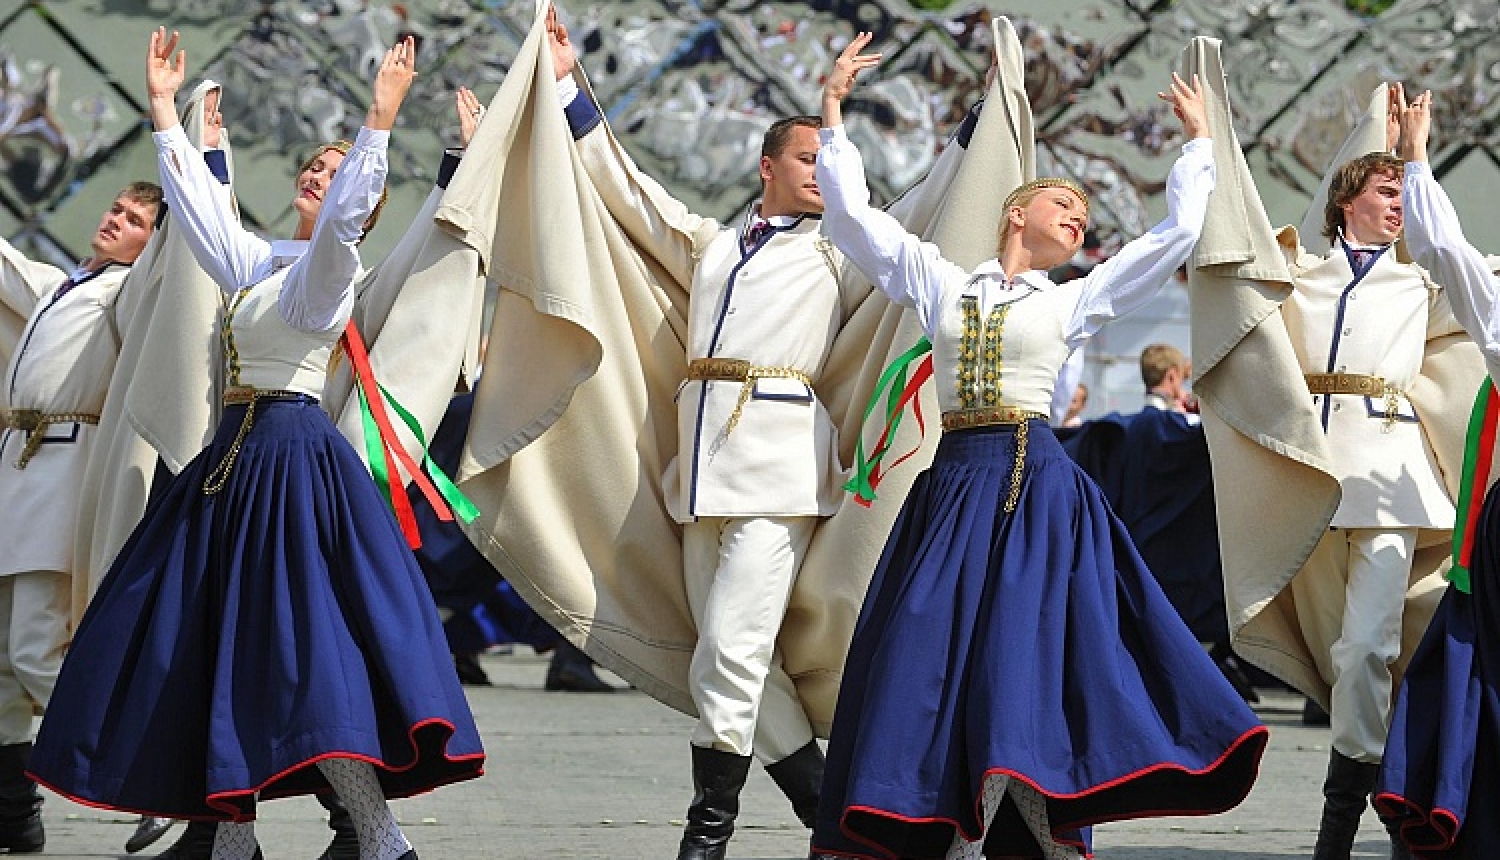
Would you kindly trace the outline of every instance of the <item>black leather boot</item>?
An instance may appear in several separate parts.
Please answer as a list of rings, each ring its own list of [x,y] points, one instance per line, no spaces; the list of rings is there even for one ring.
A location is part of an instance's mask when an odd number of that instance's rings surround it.
[[[356,832],[348,809],[337,796],[331,793],[317,795],[320,802],[329,812],[329,827],[335,832],[332,841],[318,860],[359,860],[359,846]]]
[[[615,687],[599,677],[594,670],[594,661],[569,641],[561,640],[555,649],[545,678],[544,687],[546,691],[597,693],[615,693]]]
[[[820,789],[825,763],[824,754],[815,740],[810,742],[787,758],[764,767],[767,773],[790,801],[797,817],[805,827],[812,829],[815,825]]]
[[[178,839],[162,853],[156,856],[155,860],[210,860],[217,825],[210,821],[190,821]]]
[[[1382,820],[1388,834],[1391,846],[1390,860],[1414,860],[1410,850],[1400,836],[1400,829],[1398,823]]]
[[[0,848],[7,849],[11,854],[36,853],[44,850],[45,836],[40,810],[43,800],[35,782],[26,776],[32,744],[27,743],[0,746]]]
[[[138,820],[136,828],[125,844],[126,853],[138,853],[153,844],[176,822],[172,819],[142,815]]]
[[[748,775],[752,758],[694,745],[691,749],[695,794],[687,814],[687,822],[679,848],[678,860],[724,860],[739,808],[739,796]]]
[[[1357,834],[1362,816],[1378,775],[1379,764],[1358,762],[1332,750],[1323,791],[1325,799],[1318,837],[1312,860],[1348,860]]]

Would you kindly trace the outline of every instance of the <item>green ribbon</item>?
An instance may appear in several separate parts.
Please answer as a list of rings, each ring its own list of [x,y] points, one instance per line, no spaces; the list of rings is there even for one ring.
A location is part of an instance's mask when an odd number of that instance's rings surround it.
[[[430,457],[427,441],[418,421],[384,386],[377,384],[382,396],[416,438],[423,453],[422,462],[434,485],[457,517],[467,524],[477,518],[480,511]],[[391,482],[386,467],[379,431],[362,387],[356,386],[359,396],[367,459],[373,476],[390,504]],[[393,444],[399,444],[399,440],[393,440]]]
[[[932,349],[930,341],[924,335],[913,347],[891,362],[879,377],[876,388],[864,412],[861,423],[861,432],[857,440],[856,459],[854,474],[843,488],[866,502],[873,501],[876,497],[871,478],[889,448],[903,417],[903,411],[900,407],[902,394],[906,386],[907,373],[911,365]],[[885,400],[885,419],[880,447],[870,456],[866,457],[862,428],[879,405]]]

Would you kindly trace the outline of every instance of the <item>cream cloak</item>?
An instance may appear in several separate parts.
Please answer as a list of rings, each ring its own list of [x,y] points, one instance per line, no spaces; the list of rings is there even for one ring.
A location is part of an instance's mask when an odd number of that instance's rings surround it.
[[[1292,277],[1277,239],[1295,244],[1295,231],[1273,232],[1231,125],[1226,84],[1217,40],[1198,38],[1189,43],[1180,64],[1184,75],[1198,73],[1205,86],[1219,172],[1204,231],[1190,268],[1195,391],[1200,399],[1213,463],[1227,606],[1234,650],[1326,706],[1331,688],[1318,672],[1312,654],[1328,650],[1333,643],[1306,641],[1290,585],[1326,529],[1341,500],[1327,445],[1279,309],[1292,290]],[[1461,333],[1429,340],[1421,374],[1408,392],[1450,495],[1456,496],[1468,413],[1485,372],[1478,348]],[[1402,657],[1393,668],[1398,678],[1434,612],[1450,554],[1449,532],[1423,531],[1414,561],[1404,620]],[[1386,92],[1383,86],[1371,98],[1369,111],[1334,161],[1336,165],[1365,152],[1384,149]],[[1320,221],[1327,179],[1308,216]]]
[[[546,619],[604,664],[671,707],[692,714],[686,673],[696,637],[684,592],[680,529],[665,510],[663,467],[677,449],[674,392],[685,375],[686,288],[634,247],[610,216],[588,180],[557,98],[543,22],[547,3],[539,3],[532,28],[436,216],[479,253],[500,290],[463,462],[461,485],[484,513],[469,529],[470,539]],[[837,513],[820,524],[798,579],[777,646],[817,732],[828,732],[844,657],[870,576],[904,495],[936,447],[936,397],[930,385],[921,394],[929,428],[922,452],[882,484],[880,498],[868,510],[846,499]],[[892,208],[910,229],[938,243],[948,258],[969,268],[993,256],[1004,195],[1033,172],[1031,114],[1024,94],[1020,45],[1008,21],[998,19],[996,37],[1002,68],[966,154],[951,146],[924,183]],[[878,418],[861,427],[864,408],[882,368],[922,336],[917,320],[872,290],[840,332],[820,380],[818,393],[840,431],[840,457],[849,465],[861,429],[869,446],[879,434]],[[899,452],[917,446],[917,421],[907,418],[894,448]]]

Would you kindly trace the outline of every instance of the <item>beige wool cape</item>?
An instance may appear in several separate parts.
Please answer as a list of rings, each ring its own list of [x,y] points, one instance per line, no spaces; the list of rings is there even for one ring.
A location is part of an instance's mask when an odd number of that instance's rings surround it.
[[[667,705],[692,714],[686,675],[696,636],[685,593],[680,528],[665,510],[663,469],[677,448],[674,391],[685,375],[687,289],[642,254],[611,218],[588,180],[557,97],[541,2],[533,25],[436,216],[484,257],[487,275],[501,286],[463,461],[461,486],[483,511],[468,535],[497,569],[546,619],[603,664]],[[866,587],[897,511],[916,473],[930,461],[938,436],[936,395],[928,385],[921,396],[928,429],[920,454],[889,476],[872,508],[846,503],[818,527],[796,583],[777,650],[818,733],[830,727],[843,661]],[[950,259],[969,268],[994,256],[1003,198],[1034,171],[1030,110],[1024,94],[1020,46],[1008,21],[995,22],[1000,70],[967,153],[952,145],[924,183],[892,208],[908,228],[936,242]],[[882,368],[922,336],[916,318],[869,290],[835,342],[817,391],[840,430],[840,456],[849,465],[860,433],[873,446],[882,416],[863,422],[864,409]],[[898,453],[917,447],[917,422],[908,416],[893,448]]]
[[[1183,75],[1198,74],[1204,82],[1218,168],[1204,231],[1189,269],[1195,390],[1200,400],[1213,466],[1227,609],[1234,650],[1327,707],[1331,688],[1318,671],[1312,654],[1328,652],[1333,643],[1307,641],[1290,585],[1323,535],[1339,505],[1341,493],[1331,465],[1329,450],[1281,314],[1281,304],[1292,292],[1292,278],[1281,244],[1296,248],[1296,230],[1272,231],[1232,127],[1219,41],[1200,37],[1190,43],[1179,62]],[[1478,348],[1461,332],[1428,341],[1421,374],[1409,393],[1450,496],[1456,498],[1469,411],[1485,373]],[[1451,531],[1423,530],[1415,555],[1404,617],[1402,655],[1393,668],[1397,681],[1436,608],[1451,550]],[[1363,153],[1385,149],[1386,93],[1384,85],[1373,94],[1366,115],[1336,157],[1334,167]],[[1319,235],[1327,178],[1308,216],[1308,239]]]
[[[221,412],[223,365],[219,332],[224,291],[200,269],[181,236],[173,232],[170,213],[137,263],[122,291],[120,314],[122,347],[85,479],[86,505],[75,536],[75,556],[87,560],[87,568],[74,573],[74,623],[143,515],[158,457],[173,474],[180,472],[211,440]],[[374,376],[415,418],[429,441],[447,407],[457,377],[476,363],[484,283],[475,252],[436,226],[431,215],[441,199],[441,189],[434,189],[413,223],[381,264],[361,277],[352,319],[364,335]],[[321,403],[368,466],[363,426],[347,359],[330,372]],[[190,96],[183,124],[194,144],[202,140],[202,97],[218,86],[207,81]],[[395,414],[390,415],[405,448],[420,464],[423,448]]]
[[[127,275],[115,307],[120,352],[79,493],[81,507],[74,535],[72,618],[76,626],[108,568],[144,513],[159,455],[175,474],[207,443],[218,415],[218,376],[210,372],[219,354],[217,319],[222,303],[220,288],[200,269],[168,213]],[[206,79],[187,96],[182,116],[183,128],[195,146],[203,140],[204,99],[220,85]],[[221,143],[232,169],[232,154],[227,131]],[[141,422],[140,416],[170,419]]]

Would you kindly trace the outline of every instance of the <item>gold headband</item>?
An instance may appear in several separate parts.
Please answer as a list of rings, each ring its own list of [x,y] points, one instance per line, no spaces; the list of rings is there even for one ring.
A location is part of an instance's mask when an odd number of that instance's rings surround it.
[[[1045,177],[1036,179],[1023,183],[1012,192],[1005,200],[1002,209],[1007,210],[1012,207],[1021,196],[1030,191],[1045,188],[1063,188],[1077,195],[1082,201],[1087,209],[1089,202],[1089,196],[1079,184],[1069,179],[1057,177]]]

